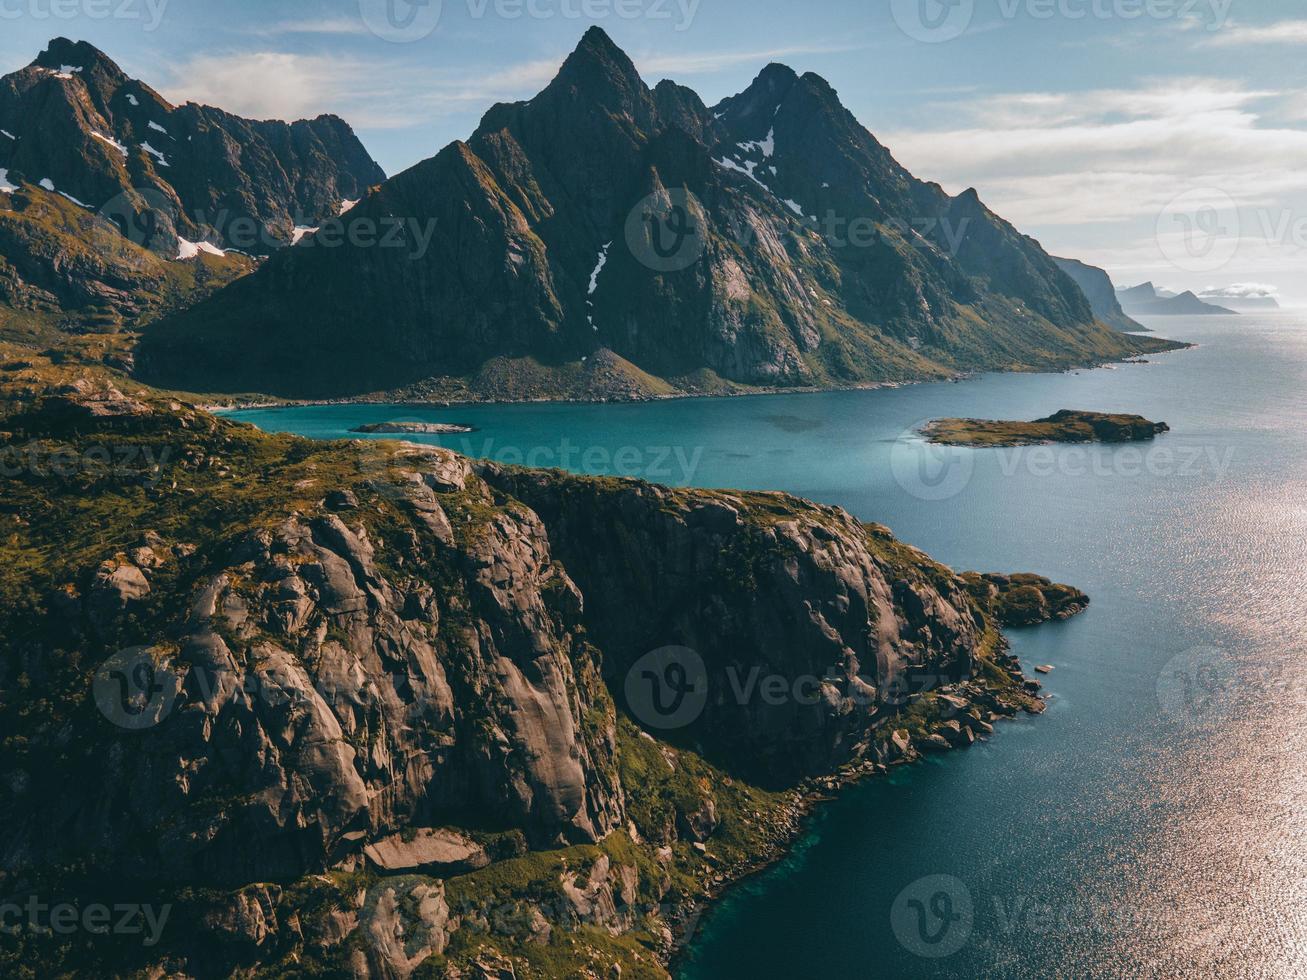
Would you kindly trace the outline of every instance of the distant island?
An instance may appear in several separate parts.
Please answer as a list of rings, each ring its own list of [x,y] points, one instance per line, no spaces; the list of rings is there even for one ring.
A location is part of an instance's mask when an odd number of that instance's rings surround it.
[[[1027,445],[1055,442],[1068,443],[1148,441],[1171,429],[1165,422],[1152,422],[1139,415],[1102,413],[1072,410],[1062,410],[1050,416],[1029,422],[954,418],[937,419],[927,424],[923,431],[928,440],[933,443],[965,446],[992,447]]]
[[[1190,291],[1177,294],[1157,289],[1151,281],[1137,286],[1117,291],[1117,297],[1125,313],[1130,316],[1139,315],[1237,315],[1237,311],[1205,301]]]
[[[1272,287],[1249,285],[1238,285],[1205,290],[1197,295],[1199,299],[1210,304],[1215,303],[1234,312],[1260,312],[1278,310],[1282,307],[1274,295]]]
[[[391,421],[387,422],[362,424],[351,429],[352,433],[373,434],[381,433],[390,434],[464,434],[476,431],[475,427],[463,424]]]

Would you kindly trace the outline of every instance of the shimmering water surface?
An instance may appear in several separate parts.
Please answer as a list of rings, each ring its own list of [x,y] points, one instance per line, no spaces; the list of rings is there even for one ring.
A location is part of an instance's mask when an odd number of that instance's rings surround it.
[[[426,408],[339,406],[235,413],[265,428],[336,439],[361,422],[402,419],[469,423],[479,432],[428,440],[481,456],[715,487],[782,489],[846,507],[960,569],[1037,571],[1090,592],[1091,610],[1071,621],[1013,633],[1013,644],[1027,665],[1052,663],[1047,714],[1004,725],[984,744],[863,784],[824,809],[790,859],[736,889],[701,922],[679,971],[682,978],[778,977],[1303,977],[1307,969],[1307,319],[1284,315],[1151,320],[1158,331],[1200,346],[1142,364],[1063,375],[1010,375],[878,391],[664,402],[625,406],[547,405]],[[1150,447],[1055,447],[1019,450],[941,450],[923,445],[911,432],[932,416],[1032,419],[1062,408],[1133,412],[1169,422],[1174,431]]]

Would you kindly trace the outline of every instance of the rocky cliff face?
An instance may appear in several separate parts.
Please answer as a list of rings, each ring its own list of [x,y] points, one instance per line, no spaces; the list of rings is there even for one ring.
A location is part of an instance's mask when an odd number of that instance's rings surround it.
[[[101,251],[137,246],[165,260],[197,259],[201,245],[262,256],[294,241],[296,226],[311,226],[339,214],[346,202],[360,199],[385,176],[343,121],[331,115],[292,123],[244,120],[218,109],[192,104],[174,107],[144,83],[129,78],[114,62],[90,44],[57,38],[29,66],[0,79],[0,171],[7,174],[7,184],[30,197],[57,196],[102,219],[96,233],[70,237],[84,241],[110,237],[115,228],[125,244],[106,245]],[[0,253],[10,274],[0,278],[0,298],[23,309],[61,304],[75,310],[97,305],[131,313],[150,298],[149,282],[71,271],[59,253],[75,248],[49,223],[19,229],[6,208],[8,196],[0,192]]]
[[[1062,270],[1076,282],[1087,298],[1095,315],[1114,329],[1130,332],[1146,332],[1146,328],[1129,317],[1123,309],[1113,283],[1105,271],[1074,259],[1055,258],[1054,260]]]
[[[3,362],[3,453],[19,464],[5,501],[0,726],[6,734],[0,880],[4,892],[88,896],[105,887],[177,906],[174,930],[157,950],[104,945],[62,951],[63,964],[103,972],[160,966],[182,976],[275,975],[292,962],[355,977],[407,977],[423,964],[449,975],[584,975],[597,962],[660,976],[676,913],[765,858],[793,832],[809,777],[834,780],[986,736],[997,717],[1039,707],[997,632],[1013,582],[962,577],[843,512],[778,494],[683,490],[478,464],[438,448],[386,442],[322,443],[266,435],[141,391],[123,391],[95,370],[28,357]],[[1020,623],[1066,614],[1075,597],[1035,578],[1021,581]],[[690,698],[691,713],[653,717],[638,685],[650,676]],[[24,967],[52,954],[34,938],[3,963]],[[648,654],[670,647],[691,653],[675,675]]]
[[[341,247],[289,250],[244,282],[151,332],[142,348],[145,376],[196,391],[258,390],[302,396],[342,395],[456,378],[477,393],[488,371],[500,382],[498,398],[539,394],[505,381],[503,363],[533,366],[547,393],[620,394],[850,383],[942,376],[960,369],[1054,366],[1122,356],[1146,342],[1120,337],[1098,324],[1082,293],[1039,247],[986,208],[972,190],[956,198],[913,177],[857,122],[822,78],[773,64],[744,92],[709,110],[692,91],[667,81],[649,90],[630,61],[600,29],[591,29],[545,90],[528,102],[494,106],[473,135],[388,181],[345,216]],[[349,230],[389,225],[405,229],[390,245],[358,244]],[[374,321],[377,308],[387,313],[363,344],[357,325]]]

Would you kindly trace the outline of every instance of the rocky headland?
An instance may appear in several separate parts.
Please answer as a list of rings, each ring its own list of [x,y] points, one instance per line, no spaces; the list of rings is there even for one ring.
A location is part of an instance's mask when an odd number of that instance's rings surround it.
[[[990,736],[1002,718],[1043,710],[1038,688],[1009,653],[1000,628],[1068,615],[1084,606],[1081,594],[1038,577],[960,575],[842,510],[778,494],[679,489],[479,463],[438,447],[380,440],[313,442],[223,420],[79,362],[0,347],[0,450],[7,462],[0,572],[1,892],[54,902],[141,901],[171,910],[157,944],[85,934],[74,944],[26,932],[0,946],[0,971],[19,977],[81,971],[103,976],[604,977],[662,977],[694,909],[784,851],[812,806],[848,781]],[[653,651],[684,650],[692,709],[669,721],[638,696]]]

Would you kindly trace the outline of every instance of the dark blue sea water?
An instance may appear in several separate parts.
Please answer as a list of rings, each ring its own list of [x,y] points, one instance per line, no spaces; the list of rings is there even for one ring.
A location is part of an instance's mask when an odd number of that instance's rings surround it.
[[[623,406],[547,405],[422,408],[340,406],[235,413],[265,428],[336,439],[361,422],[398,419],[467,422],[479,432],[431,440],[478,456],[707,486],[782,489],[843,506],[959,569],[1037,571],[1090,592],[1092,608],[1072,621],[1012,633],[1014,647],[1027,665],[1052,663],[1047,714],[1003,725],[989,742],[855,787],[823,810],[790,859],[736,889],[701,922],[679,971],[683,979],[742,977],[1307,977],[1307,319],[1283,315],[1151,320],[1158,331],[1200,346],[1141,364],[1061,375],[996,375],[965,382],[859,392],[680,401]],[[1149,447],[1053,447],[979,451],[928,447],[913,432],[933,416],[1033,419],[1062,408],[1133,412],[1170,423],[1174,431]]]

